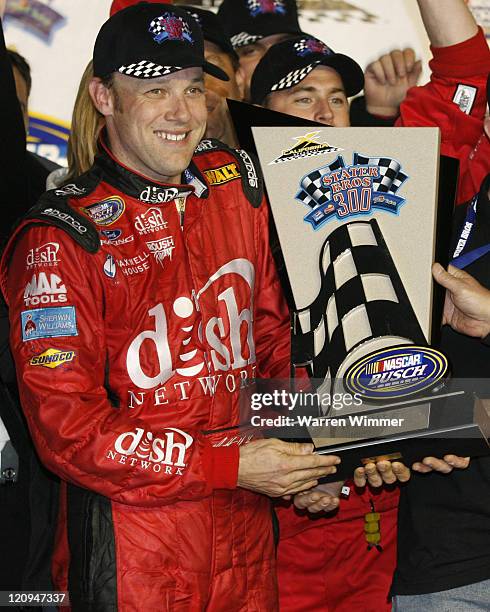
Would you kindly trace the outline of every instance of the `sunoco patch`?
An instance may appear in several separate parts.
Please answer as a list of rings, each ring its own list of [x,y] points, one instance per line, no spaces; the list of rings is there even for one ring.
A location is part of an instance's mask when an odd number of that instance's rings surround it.
[[[111,225],[121,217],[125,210],[125,202],[120,196],[112,196],[99,202],[86,207],[81,208],[81,210],[90,217],[95,224],[105,226]]]
[[[362,398],[375,400],[399,398],[418,393],[432,387],[446,375],[448,370],[448,361],[444,354],[432,348],[409,345],[405,345],[375,352],[361,359],[346,372],[344,379],[344,384],[350,392],[359,394]]]
[[[32,357],[29,362],[31,366],[40,366],[54,369],[69,362],[73,361],[76,355],[75,351],[63,351],[52,348],[50,348],[40,354]]]

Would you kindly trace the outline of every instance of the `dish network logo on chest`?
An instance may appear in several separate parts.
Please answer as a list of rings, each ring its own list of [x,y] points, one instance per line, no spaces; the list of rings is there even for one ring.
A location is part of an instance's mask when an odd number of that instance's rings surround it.
[[[194,301],[187,297],[177,297],[167,311],[161,302],[147,312],[154,320],[154,328],[143,331],[136,336],[129,346],[126,358],[127,372],[132,382],[140,389],[155,389],[155,404],[168,403],[162,400],[165,389],[160,387],[176,374],[189,379],[196,379],[201,374],[209,379],[204,354],[193,347],[191,342],[196,333],[211,348],[210,357],[214,370],[224,372],[246,367],[255,362],[255,347],[252,322],[252,301],[254,288],[255,272],[252,263],[245,259],[235,259],[222,266],[197,293]],[[219,312],[227,312],[227,322],[221,317],[212,317],[204,323],[198,314],[196,305],[201,297],[217,281],[229,276],[229,285],[217,295]],[[170,311],[173,316],[173,322],[178,321],[179,335],[182,338],[177,357],[173,359],[168,337],[169,322],[167,317]],[[148,354],[142,359],[142,350],[149,351],[148,342],[152,342],[156,351],[158,371],[151,375],[143,369],[142,361],[148,363]],[[234,288],[244,281],[248,285],[249,295],[247,307],[240,310]],[[146,394],[130,392],[130,407],[143,403]],[[188,383],[180,382],[181,399],[188,399],[190,380]],[[240,330],[244,322],[247,326],[246,347],[242,346]],[[214,392],[215,384],[208,381],[202,384]]]

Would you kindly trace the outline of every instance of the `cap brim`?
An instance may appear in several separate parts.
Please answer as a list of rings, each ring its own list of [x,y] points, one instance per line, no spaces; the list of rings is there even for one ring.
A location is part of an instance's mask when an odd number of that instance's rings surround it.
[[[207,73],[216,78],[223,81],[230,81],[229,77],[222,69],[215,65],[209,62],[205,61],[202,65],[203,70]]]

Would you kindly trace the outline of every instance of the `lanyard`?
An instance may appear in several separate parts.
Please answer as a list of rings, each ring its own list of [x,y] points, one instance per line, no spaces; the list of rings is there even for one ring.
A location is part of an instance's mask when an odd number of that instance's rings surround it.
[[[464,224],[451,261],[450,264],[460,269],[464,269],[485,255],[490,252],[490,243],[467,252],[463,253],[464,250],[473,232],[476,220],[476,215],[478,199],[478,195],[476,195],[469,206]]]

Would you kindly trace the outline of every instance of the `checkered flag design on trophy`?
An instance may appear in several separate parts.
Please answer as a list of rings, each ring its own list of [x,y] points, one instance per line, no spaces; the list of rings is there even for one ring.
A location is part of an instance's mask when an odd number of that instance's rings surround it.
[[[368,221],[355,221],[341,225],[328,236],[322,248],[320,256],[320,268],[321,286],[317,297],[311,305],[295,313],[295,333],[302,347],[307,347],[313,378],[325,380],[321,387],[336,392],[342,378],[351,365],[372,352],[403,344],[428,345],[376,220],[372,219]]]

